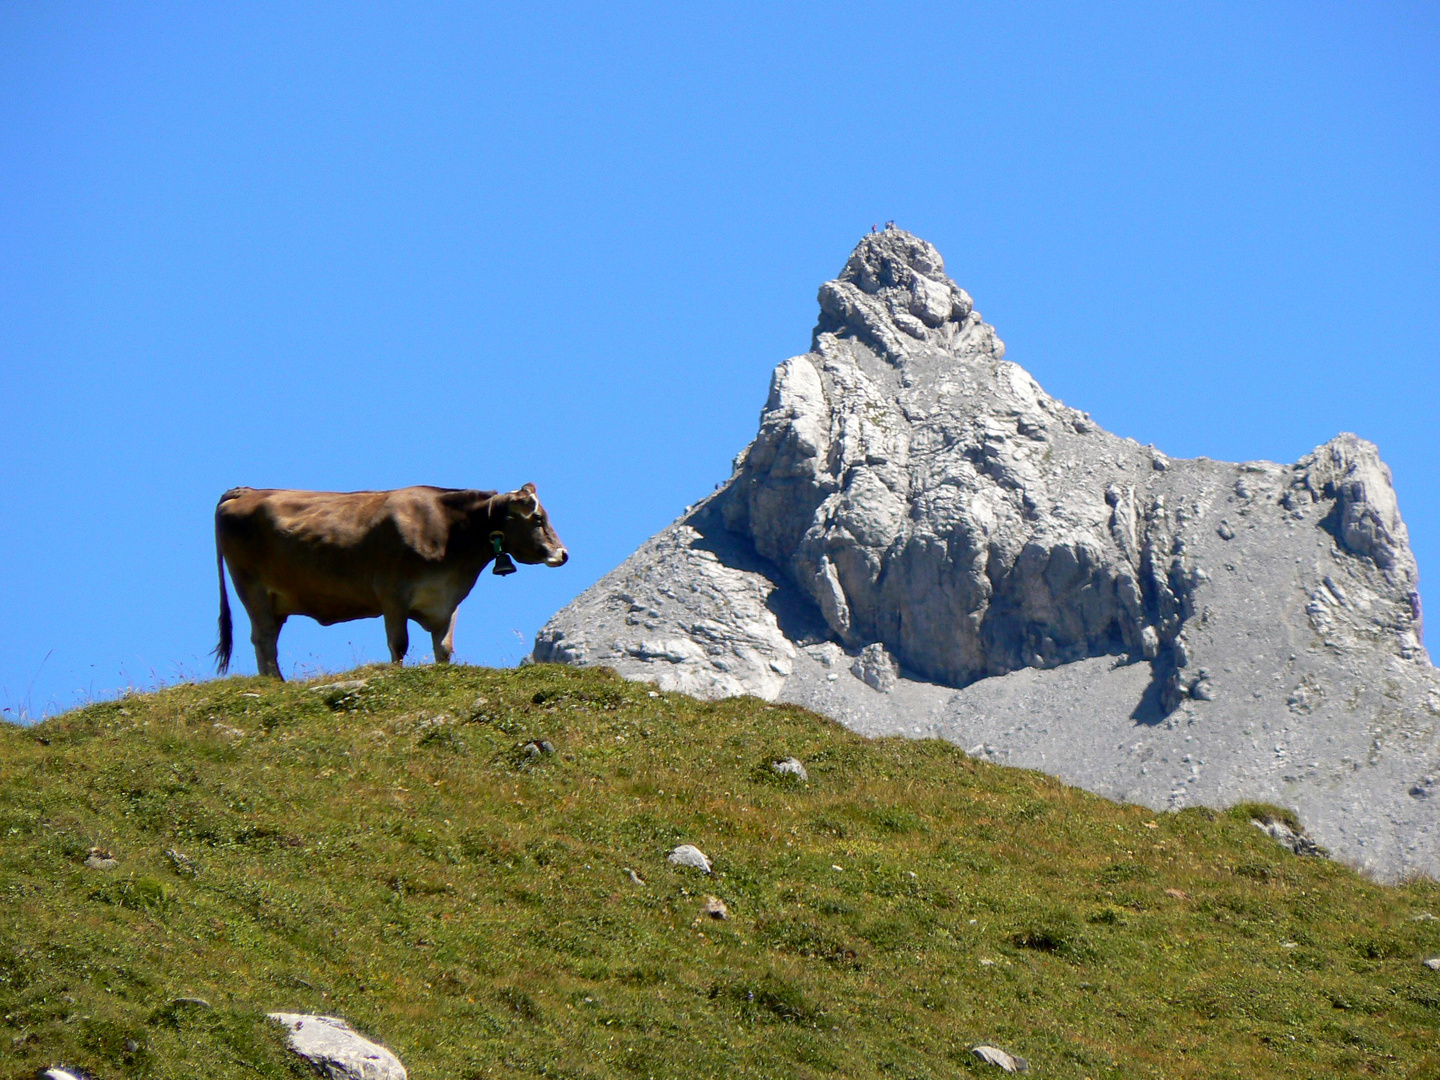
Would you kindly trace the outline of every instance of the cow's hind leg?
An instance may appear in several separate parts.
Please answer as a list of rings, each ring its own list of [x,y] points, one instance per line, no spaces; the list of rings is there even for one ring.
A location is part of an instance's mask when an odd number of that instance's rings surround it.
[[[450,613],[449,617],[439,624],[439,628],[427,627],[431,631],[435,662],[439,664],[446,664],[450,662],[453,651],[453,638],[458,609]]]
[[[258,674],[283,679],[278,662],[278,636],[286,620],[285,616],[276,614],[269,592],[252,580],[234,573],[232,568],[232,577],[242,604],[245,608],[251,624],[251,640],[255,650]]]
[[[387,611],[384,615],[384,619],[387,641],[391,655],[392,662],[398,665],[402,663],[408,650],[408,615],[404,612]]]
[[[252,622],[252,641],[255,646],[257,659],[257,669],[260,674],[272,676],[283,681],[283,677],[278,661],[278,636],[286,620],[286,616],[277,616],[263,629]]]
[[[268,595],[262,595],[254,606],[247,603],[251,621],[251,639],[256,651],[257,673],[284,680],[278,662],[278,636],[286,620],[286,616],[273,614]]]

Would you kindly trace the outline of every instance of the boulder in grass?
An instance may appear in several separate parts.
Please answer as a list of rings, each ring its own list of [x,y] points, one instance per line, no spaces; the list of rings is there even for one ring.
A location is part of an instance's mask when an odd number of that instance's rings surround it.
[[[289,1028],[289,1048],[331,1080],[407,1080],[406,1069],[391,1051],[359,1034],[344,1019],[308,1014],[272,1013],[267,1017]]]
[[[701,850],[691,844],[683,844],[675,848],[667,857],[667,862],[672,865],[694,868],[708,874],[712,872],[711,862]]]
[[[781,760],[774,761],[771,766],[772,771],[780,775],[792,775],[803,781],[808,781],[808,774],[803,763],[794,757],[788,757]]]
[[[1298,831],[1292,829],[1288,823],[1274,816],[1267,815],[1251,819],[1251,824],[1290,851],[1297,855],[1323,857],[1326,853],[1302,829]]]
[[[1025,1073],[1029,1071],[1029,1064],[1025,1058],[1014,1055],[995,1047],[982,1044],[973,1048],[974,1055],[987,1063],[998,1067],[1008,1073]]]

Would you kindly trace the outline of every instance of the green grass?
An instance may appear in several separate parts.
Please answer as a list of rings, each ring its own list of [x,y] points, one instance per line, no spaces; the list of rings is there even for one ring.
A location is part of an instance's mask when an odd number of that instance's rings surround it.
[[[968,1053],[981,1041],[1024,1055],[1041,1077],[1440,1077],[1440,976],[1419,963],[1440,949],[1439,889],[1431,880],[1384,888],[1326,860],[1291,856],[1238,816],[1195,810],[1169,815],[1114,804],[1037,774],[975,762],[944,742],[866,741],[815,715],[746,698],[708,705],[596,672],[544,666],[505,671],[465,668],[364,669],[367,687],[350,693],[236,678],[94,705],[28,729],[0,729],[0,1077],[19,1079],[61,1061],[105,1078],[301,1075],[266,1010],[337,1013],[396,1050],[416,1080],[500,1077],[758,1077],[935,1078],[994,1073]],[[683,841],[702,847],[716,864],[714,877],[666,866],[665,853]],[[808,764],[809,783],[773,775],[766,763],[792,754]],[[709,894],[729,905],[728,922],[700,917]],[[93,847],[113,854],[111,870],[83,865]],[[543,737],[557,752],[532,758],[522,744]]]

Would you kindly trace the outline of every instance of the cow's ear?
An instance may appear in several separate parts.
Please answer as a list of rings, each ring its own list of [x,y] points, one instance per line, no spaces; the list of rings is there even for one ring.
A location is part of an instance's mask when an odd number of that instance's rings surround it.
[[[511,506],[515,512],[524,517],[532,517],[536,514],[539,505],[535,492],[534,484],[527,484],[511,495]]]

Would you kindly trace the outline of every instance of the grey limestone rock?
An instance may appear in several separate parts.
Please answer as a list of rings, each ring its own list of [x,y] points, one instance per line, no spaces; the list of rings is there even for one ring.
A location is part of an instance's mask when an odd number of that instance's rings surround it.
[[[824,284],[811,350],[776,367],[755,439],[737,458],[733,477],[547,622],[535,641],[534,660],[611,666],[626,676],[709,699],[740,694],[806,704],[864,732],[942,736],[1011,764],[1041,769],[1101,793],[1164,808],[1254,800],[1291,806],[1335,856],[1381,876],[1440,872],[1440,804],[1419,779],[1440,773],[1440,681],[1423,647],[1417,571],[1388,471],[1372,444],[1345,433],[1292,464],[1177,459],[1102,430],[1085,414],[1054,399],[1014,362],[927,242],[895,228],[864,237],[835,281]]]
[[[88,850],[87,856],[83,864],[86,868],[104,870],[115,869],[118,865],[118,860],[107,850],[97,847],[93,847]]]
[[[988,1064],[996,1066],[1006,1073],[1025,1073],[1029,1071],[1029,1064],[1025,1058],[1014,1055],[995,1047],[983,1044],[974,1047],[971,1052],[979,1059]]]
[[[808,773],[803,763],[794,757],[789,757],[784,759],[773,762],[771,766],[772,771],[780,775],[793,775],[801,781],[808,781]]]
[[[1251,824],[1296,855],[1321,856],[1326,853],[1303,831],[1297,832],[1283,821],[1268,817],[1263,819],[1257,818],[1251,820]]]
[[[307,1014],[270,1013],[268,1017],[289,1029],[289,1047],[298,1055],[304,1058],[329,1080],[406,1080],[407,1074],[403,1065],[391,1051],[359,1034],[344,1019]]]
[[[688,844],[682,844],[672,850],[667,857],[667,862],[672,865],[696,869],[707,874],[712,873],[712,866],[710,860],[698,847]]]
[[[190,857],[174,848],[164,850],[165,857],[176,874],[193,878],[199,875],[199,868]]]
[[[892,691],[897,684],[899,676],[897,665],[883,644],[874,642],[863,648],[851,667],[851,673],[873,689],[885,693]]]

